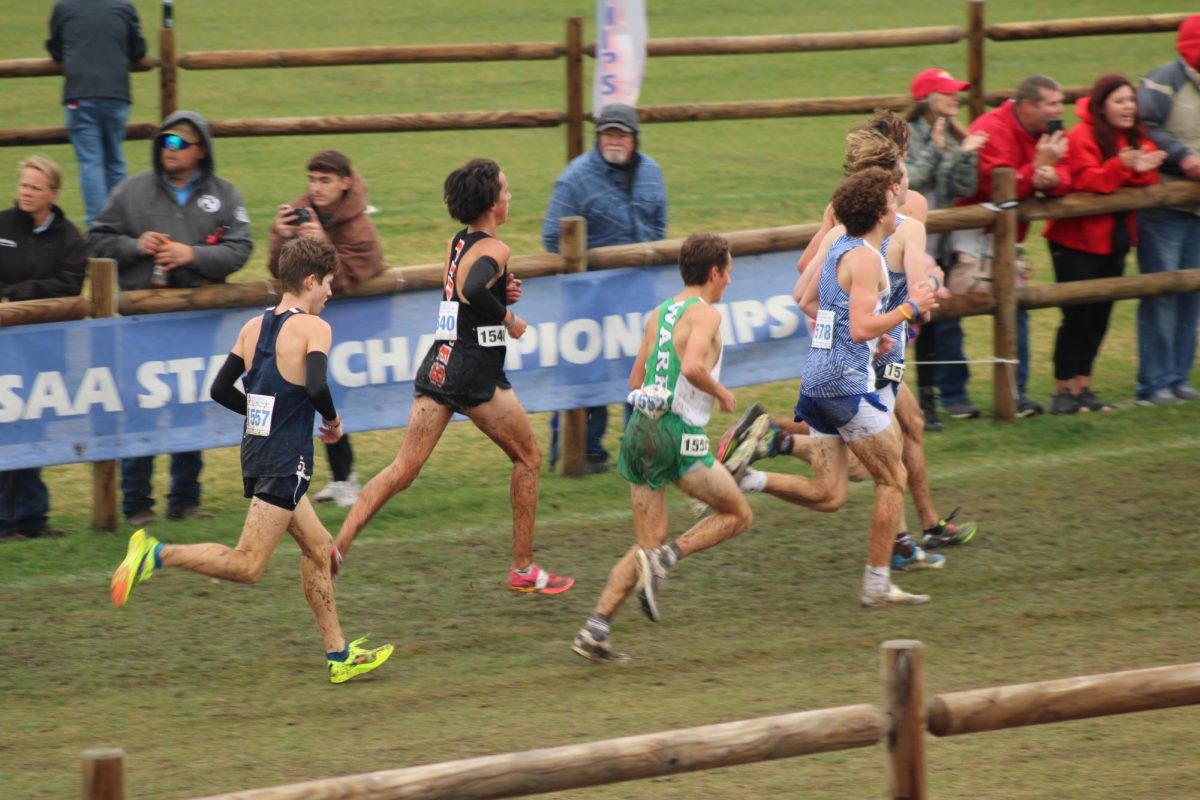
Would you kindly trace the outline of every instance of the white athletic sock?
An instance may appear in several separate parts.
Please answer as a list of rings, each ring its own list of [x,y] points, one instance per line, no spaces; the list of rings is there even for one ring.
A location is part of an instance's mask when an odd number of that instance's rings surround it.
[[[751,468],[747,470],[746,474],[742,477],[739,483],[739,487],[743,492],[750,493],[762,492],[765,488],[767,481],[766,474]]]
[[[890,568],[886,566],[882,567],[873,567],[868,564],[865,568],[863,582],[863,592],[868,595],[875,596],[886,594],[889,588],[890,582]]]

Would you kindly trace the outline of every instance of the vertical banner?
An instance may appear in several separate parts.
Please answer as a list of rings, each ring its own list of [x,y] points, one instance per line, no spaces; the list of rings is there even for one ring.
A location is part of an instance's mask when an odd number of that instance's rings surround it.
[[[597,0],[597,39],[592,110],[594,114],[608,104],[623,103],[636,107],[645,67],[647,30],[644,0]]]

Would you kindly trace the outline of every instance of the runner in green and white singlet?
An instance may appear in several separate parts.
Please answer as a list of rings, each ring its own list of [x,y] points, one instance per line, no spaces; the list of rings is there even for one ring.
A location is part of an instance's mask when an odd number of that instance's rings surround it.
[[[718,235],[699,233],[687,238],[680,249],[680,268],[684,289],[651,314],[630,376],[631,400],[635,409],[623,437],[618,461],[620,474],[630,482],[637,542],[612,570],[593,614],[574,638],[573,651],[590,660],[602,663],[625,660],[627,656],[612,649],[608,641],[611,619],[623,601],[636,590],[643,610],[652,621],[660,621],[656,594],[668,571],[679,559],[718,544],[741,533],[752,521],[751,511],[729,472],[715,463],[703,427],[709,418],[714,398],[725,412],[734,411],[735,398],[719,381],[722,344],[720,336],[721,316],[714,307],[731,281],[732,265],[728,243]],[[665,489],[669,482],[716,511],[667,544],[668,520]]]
[[[654,349],[646,364],[646,374],[642,387],[660,398],[664,395],[668,411],[655,420],[635,408],[622,439],[618,463],[619,473],[632,483],[649,485],[653,490],[679,479],[699,463],[712,468],[714,461],[704,429],[710,418],[713,396],[692,384],[682,373],[682,360],[673,346],[676,325],[693,305],[705,303],[700,296],[685,299],[670,298],[658,307],[656,316],[658,321],[653,335]],[[720,381],[721,350],[718,342],[716,363],[709,372],[713,380]]]

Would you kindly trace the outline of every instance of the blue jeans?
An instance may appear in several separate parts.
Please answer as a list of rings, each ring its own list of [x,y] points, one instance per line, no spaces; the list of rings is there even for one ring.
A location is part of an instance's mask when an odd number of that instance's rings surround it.
[[[610,454],[602,445],[602,440],[607,428],[608,416],[608,407],[604,405],[586,409],[585,450],[587,460],[594,463],[603,463],[609,460]],[[550,462],[552,466],[557,463],[559,455],[559,440],[560,418],[558,412],[553,412],[550,421]]]
[[[968,364],[948,364],[938,363],[934,368],[934,382],[940,393],[941,402],[945,405],[968,401],[967,384],[970,374]],[[959,317],[934,321],[931,332],[934,337],[936,352],[935,357],[938,362],[966,360],[963,348],[963,333]]]
[[[199,477],[203,464],[201,451],[172,453],[170,467],[170,491],[168,495],[168,513],[178,513],[189,507],[200,505],[200,486]],[[155,503],[151,495],[151,484],[154,456],[121,459],[122,510],[126,517],[152,509]]]
[[[940,393],[940,400],[943,405],[968,401],[967,383],[971,374],[967,364],[938,364],[934,368],[934,381]],[[963,349],[963,335],[960,318],[934,321],[933,328],[936,344],[936,357],[938,361],[966,361]],[[1018,361],[1016,379],[1019,396],[1025,397],[1029,371],[1029,337],[1028,312],[1020,308],[1017,313],[1017,355]]]
[[[1194,362],[1197,343],[1197,324],[1200,317],[1200,292],[1141,298],[1137,315],[1139,366],[1136,388],[1137,397],[1148,397],[1156,392],[1186,385]],[[1144,274],[1200,267],[1200,216],[1163,208],[1152,208],[1138,211],[1138,270]]]
[[[99,98],[73,101],[66,105],[66,126],[78,163],[80,182],[85,208],[85,220],[88,227],[99,213],[112,189],[127,176],[122,147],[131,106],[123,100]]]
[[[48,490],[40,476],[40,468],[23,469],[0,472],[0,536],[16,532],[34,533],[46,527],[48,521],[49,499]]]

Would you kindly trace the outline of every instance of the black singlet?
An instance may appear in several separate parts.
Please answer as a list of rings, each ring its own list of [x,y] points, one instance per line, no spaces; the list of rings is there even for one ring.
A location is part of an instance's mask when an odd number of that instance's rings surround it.
[[[428,396],[457,411],[473,407],[490,400],[497,388],[511,388],[503,369],[507,348],[505,344],[504,310],[495,319],[495,312],[459,301],[456,285],[458,267],[467,251],[476,243],[491,236],[483,231],[468,233],[465,228],[455,236],[451,244],[451,261],[442,295],[442,301],[458,301],[457,338],[452,340],[435,339],[425,356],[415,378],[415,393],[419,396]],[[506,308],[506,279],[503,272],[489,290],[502,309]],[[477,263],[472,269],[487,268],[484,263]]]

